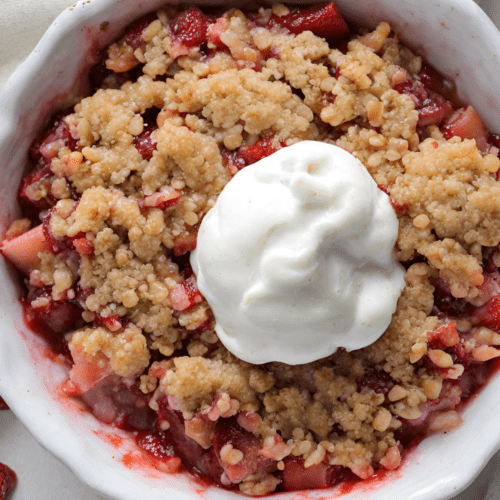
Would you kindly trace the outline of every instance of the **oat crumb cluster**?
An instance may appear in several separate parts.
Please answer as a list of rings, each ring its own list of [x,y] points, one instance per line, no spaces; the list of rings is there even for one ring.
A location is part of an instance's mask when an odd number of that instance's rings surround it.
[[[40,152],[51,170],[24,188],[24,195],[35,204],[48,199],[43,225],[53,247],[39,253],[40,264],[29,273],[29,286],[46,292],[29,295],[31,309],[46,308],[49,301],[78,301],[80,328],[66,335],[75,364],[69,378],[83,391],[107,377],[118,376],[129,384],[135,383],[158,415],[158,424],[165,433],[172,424],[159,407],[166,405],[179,416],[187,436],[208,452],[214,446],[223,472],[220,483],[250,495],[262,495],[278,489],[287,464],[299,464],[306,470],[347,468],[360,479],[370,478],[376,469],[394,470],[400,464],[403,448],[411,433],[448,431],[462,422],[455,405],[468,396],[464,376],[499,354],[500,334],[477,314],[498,290],[496,266],[500,263],[500,185],[495,175],[500,165],[495,145],[446,133],[438,120],[429,119],[416,89],[422,87],[422,60],[403,45],[387,23],[334,44],[306,29],[296,34],[278,19],[291,15],[288,7],[278,4],[248,14],[234,8],[209,23],[207,40],[195,44],[180,31],[179,9],[169,6],[152,15],[107,49],[100,89],[82,100],[60,120],[70,135],[43,142]],[[406,283],[390,326],[376,343],[355,352],[340,350],[328,358],[297,367],[278,363],[251,365],[232,356],[217,339],[211,310],[197,289],[186,258],[195,246],[197,227],[235,172],[260,157],[304,140],[324,141],[341,147],[360,159],[379,186],[389,194],[401,224],[394,257],[406,267]],[[221,420],[240,426],[246,440],[213,443]],[[27,232],[29,225],[26,219],[15,222],[7,236]],[[452,113],[433,92],[425,88],[436,109]],[[251,466],[245,456],[258,446],[258,466]],[[92,368],[96,381],[81,376],[82,366]],[[73,243],[73,254],[61,242]]]

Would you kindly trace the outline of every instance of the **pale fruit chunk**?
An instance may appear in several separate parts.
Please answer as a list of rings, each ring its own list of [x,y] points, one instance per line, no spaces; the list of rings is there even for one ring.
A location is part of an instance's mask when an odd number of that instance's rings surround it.
[[[11,240],[3,242],[0,250],[3,254],[18,270],[27,275],[34,269],[40,266],[40,260],[38,256],[39,252],[51,251],[50,245],[45,238],[42,224]]]

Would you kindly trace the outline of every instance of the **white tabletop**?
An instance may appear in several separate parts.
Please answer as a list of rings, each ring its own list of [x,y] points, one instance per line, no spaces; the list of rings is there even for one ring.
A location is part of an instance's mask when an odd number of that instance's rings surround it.
[[[0,411],[0,461],[7,464],[17,472],[19,482],[9,500],[57,500],[61,499],[82,500],[105,500],[101,496],[94,494],[90,488],[83,484],[63,465],[39,445],[10,411]],[[76,0],[0,0],[0,89],[9,76],[31,51],[52,21],[63,9],[74,4]],[[453,500],[500,500],[500,451],[490,462],[473,484],[463,492]],[[479,0],[478,2],[500,28],[500,0]]]

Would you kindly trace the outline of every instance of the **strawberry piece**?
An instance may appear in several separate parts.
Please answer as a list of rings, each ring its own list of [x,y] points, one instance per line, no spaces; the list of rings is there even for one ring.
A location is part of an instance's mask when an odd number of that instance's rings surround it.
[[[471,105],[466,108],[462,108],[458,110],[451,116],[447,119],[442,128],[443,135],[447,140],[454,136],[458,136],[463,139],[475,139],[478,149],[482,152],[486,153],[488,149],[488,130],[477,113]]]
[[[53,333],[60,334],[68,331],[74,328],[81,320],[81,315],[82,309],[78,306],[70,302],[62,301],[56,301],[52,300],[50,293],[43,289],[32,289],[28,296],[26,308],[26,314],[28,321],[33,321],[37,323],[41,323],[50,329]],[[30,303],[34,298],[48,298],[47,304],[41,307],[33,308]],[[56,336],[61,338],[61,335]]]
[[[419,113],[418,126],[423,127],[431,125],[439,125],[446,118],[452,114],[453,110],[452,104],[434,90],[427,88],[419,82],[415,84],[410,80],[407,80],[394,86],[393,89],[400,93],[409,95],[412,99]]]
[[[187,55],[190,48],[200,46],[208,41],[208,28],[211,23],[208,17],[197,8],[193,7],[179,13],[170,24],[171,36],[172,42],[171,57],[175,58],[182,55]]]
[[[0,500],[5,500],[17,484],[17,476],[13,470],[6,465],[0,462]]]
[[[330,41],[335,41],[347,37],[350,33],[348,26],[333,3],[315,5],[306,9],[293,11],[286,15],[282,16],[272,15],[270,19],[271,26],[276,25],[286,28],[293,34],[299,34],[305,31],[311,31],[316,35],[327,39]]]
[[[455,322],[451,322],[433,331],[427,333],[428,340],[428,344],[431,349],[445,349],[456,345],[460,343],[460,338],[457,331]]]
[[[187,309],[202,301],[203,297],[198,289],[195,276],[193,275],[175,287],[174,287],[169,296],[172,308],[177,311],[182,311]]]
[[[123,327],[122,319],[117,315],[111,315],[104,317],[100,315],[95,316],[109,331],[114,332],[115,332],[119,330]]]
[[[428,89],[428,98],[422,103],[422,107],[418,109],[419,113],[418,126],[423,127],[431,125],[438,125],[448,116],[453,112],[452,104],[440,95]]]
[[[82,232],[78,233],[74,238],[64,237],[55,237],[52,233],[50,229],[50,222],[54,208],[42,219],[42,224],[44,236],[50,247],[50,251],[56,254],[60,253],[64,251],[69,250],[73,251],[76,249],[73,245],[73,239],[84,237],[84,233]]]
[[[102,352],[99,352],[91,358],[87,357],[79,347],[75,346],[70,343],[69,347],[74,364],[69,373],[70,380],[76,385],[81,392],[87,392],[99,382],[112,373],[109,360]]]
[[[3,398],[0,397],[0,410],[9,410],[9,408],[8,406],[3,399]]]
[[[33,218],[37,218],[39,212],[49,209],[54,205],[56,201],[50,194],[50,189],[53,176],[50,166],[46,164],[45,159],[40,159],[36,169],[23,178],[20,186],[18,195],[20,204],[27,208],[31,216],[32,211]],[[48,194],[39,198],[39,194],[44,192]]]
[[[139,447],[146,451],[154,457],[162,460],[162,464],[161,468],[162,472],[169,472],[173,473],[179,471],[181,467],[181,459],[175,455],[175,450],[166,433],[162,431],[157,431],[155,432],[140,432],[136,441]]]
[[[173,251],[175,256],[180,256],[192,251],[196,248],[197,240],[197,232],[190,232],[186,234],[182,233],[174,239],[174,246]]]
[[[411,80],[407,79],[407,80],[397,84],[393,87],[398,93],[403,94],[410,94],[413,88],[413,83]],[[335,78],[338,78],[337,74]]]
[[[406,204],[402,204],[395,200],[395,199],[391,197],[387,187],[383,185],[377,185],[378,188],[389,196],[389,200],[391,205],[396,213],[397,217],[400,217],[406,214],[408,210],[408,206]]]
[[[238,156],[243,159],[246,165],[249,165],[255,163],[261,159],[270,155],[278,150],[277,148],[272,145],[272,137],[268,137],[261,139],[252,145],[240,147],[238,151]]]
[[[223,164],[229,169],[231,174],[234,175],[237,171],[262,159],[272,154],[278,150],[273,144],[273,136],[269,136],[261,139],[254,144],[240,147],[238,150],[232,152],[226,151],[223,152]],[[286,143],[281,143],[282,148],[286,146]]]
[[[285,467],[283,471],[283,489],[286,491],[292,491],[310,489],[326,488],[347,480],[355,480],[354,474],[348,469],[339,465],[329,465],[324,462],[304,468],[304,458],[289,456],[284,459]]]
[[[147,14],[134,22],[130,25],[125,34],[124,37],[126,44],[130,46],[134,49],[143,48],[146,46],[146,42],[142,38],[143,31],[157,18],[155,14]]]
[[[483,326],[500,333],[500,294],[497,294],[490,299],[487,303],[480,307],[476,309],[473,315],[473,323]]]
[[[40,225],[13,239],[3,242],[0,250],[7,259],[20,271],[24,274],[28,275],[30,271],[40,266],[40,260],[38,256],[38,252],[51,251],[51,247],[44,235],[43,226]]]
[[[434,307],[438,309],[441,312],[453,317],[461,316],[465,314],[469,314],[473,308],[472,304],[471,304],[464,299],[458,299],[452,296],[448,286],[441,280],[434,280],[433,285],[435,286],[434,297]]]
[[[370,391],[387,395],[394,386],[395,384],[394,380],[387,373],[376,367],[370,367],[365,369],[365,372],[363,377],[356,380],[358,387],[358,391],[363,394],[365,394]]]
[[[158,129],[156,119],[158,115],[158,108],[149,108],[145,114],[143,114],[144,126],[143,132],[139,135],[134,137],[133,143],[137,150],[145,160],[150,160],[156,148],[157,143],[151,137],[153,132]]]
[[[50,160],[56,156],[57,156],[59,149],[65,146],[69,148],[71,151],[75,151],[77,140],[73,137],[67,124],[61,119],[55,119],[51,128],[50,128],[43,134],[41,138],[34,143],[30,150],[30,155],[35,159],[39,159],[42,157],[47,160]]]
[[[174,189],[169,186],[163,186],[160,191],[156,192],[151,195],[147,196],[144,200],[144,206],[151,208],[158,208],[162,210],[166,209],[168,207],[173,206],[177,204],[182,193],[182,192]]]
[[[431,67],[425,64],[424,64],[419,74],[418,75],[422,83],[426,88],[438,93],[444,96],[450,93],[450,86],[448,81],[445,85],[445,79],[441,74]]]
[[[81,255],[91,256],[94,252],[94,244],[85,237],[81,237],[83,238],[77,238],[73,240],[73,245],[78,253]]]
[[[491,133],[488,136],[488,143],[500,150],[500,135]]]

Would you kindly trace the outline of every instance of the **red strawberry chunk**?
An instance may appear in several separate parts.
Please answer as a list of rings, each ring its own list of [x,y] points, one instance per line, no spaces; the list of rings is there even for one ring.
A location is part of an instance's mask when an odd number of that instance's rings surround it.
[[[117,315],[111,315],[104,317],[100,315],[97,315],[97,317],[106,328],[112,332],[115,332],[119,330],[123,327],[123,324],[121,318]]]
[[[18,193],[20,204],[27,208],[30,215],[33,213],[33,218],[37,217],[39,212],[46,210],[53,206],[56,200],[50,195],[50,191],[53,174],[45,160],[40,159],[36,169],[23,178]]]
[[[464,139],[475,139],[478,149],[482,152],[486,153],[488,149],[488,130],[477,113],[471,105],[466,108],[462,108],[456,111],[444,124],[442,129],[444,137],[448,139],[454,136],[458,136]]]
[[[8,406],[3,399],[3,398],[0,397],[0,410],[9,410],[9,408]]]
[[[284,459],[285,467],[283,471],[283,490],[289,491],[324,488],[334,485],[346,480],[353,480],[355,477],[349,469],[339,465],[330,465],[324,462],[304,468],[304,458],[289,456]]]
[[[500,135],[491,133],[488,136],[488,143],[500,150]],[[497,154],[500,155],[500,152]]]
[[[208,17],[197,8],[191,7],[177,15],[170,24],[171,35],[172,43],[171,56],[175,58],[181,55],[187,55],[191,47],[198,47],[203,43],[208,42],[208,28],[211,23]]]
[[[243,159],[246,165],[249,165],[255,163],[261,159],[268,156],[277,151],[277,148],[273,146],[271,137],[267,137],[262,139],[261,139],[252,145],[246,146],[241,147],[238,151],[238,156]]]
[[[172,308],[177,311],[182,311],[187,309],[202,301],[204,299],[198,289],[195,276],[193,275],[173,288],[169,295]]]
[[[189,232],[188,234],[183,233],[174,239],[174,246],[173,251],[175,256],[180,256],[192,251],[196,248],[197,240],[197,232]]]
[[[460,338],[457,331],[455,322],[451,322],[433,331],[427,333],[429,347],[433,349],[445,349],[456,345],[460,342]]]
[[[228,168],[230,173],[233,175],[239,170],[248,165],[255,163],[261,159],[266,157],[272,154],[278,150],[273,144],[273,136],[269,136],[261,139],[254,144],[240,147],[238,150],[230,152],[228,151],[223,152],[223,164]],[[282,142],[281,146],[285,148],[286,144]]]
[[[176,205],[182,193],[181,191],[176,190],[169,186],[163,186],[160,191],[156,192],[151,195],[147,196],[144,200],[144,206],[151,208],[158,208],[162,210],[168,207]]]
[[[76,139],[71,135],[70,130],[66,123],[61,119],[54,122],[54,125],[48,130],[44,134],[39,140],[34,143],[30,151],[31,156],[35,159],[44,158],[48,161],[57,156],[59,149],[65,146],[69,148],[73,152],[76,148]]]
[[[0,462],[0,500],[5,500],[17,484],[17,476],[14,471],[4,464]]]
[[[360,393],[365,394],[371,391],[387,395],[394,386],[395,384],[394,380],[385,372],[378,368],[374,367],[365,369],[365,373],[364,376],[356,381],[358,385]]]
[[[323,37],[331,41],[339,40],[348,36],[350,31],[346,23],[333,3],[315,5],[306,9],[289,12],[289,14],[282,16],[272,15],[270,19],[270,24],[284,27],[294,34],[299,34],[305,31],[310,31],[319,37]]]
[[[39,225],[23,234],[8,241],[3,242],[1,248],[2,253],[18,270],[27,275],[34,269],[40,265],[40,260],[38,256],[38,252],[51,251],[51,248],[44,235],[43,226]]]
[[[439,94],[419,83],[414,84],[411,80],[407,80],[394,86],[394,90],[402,94],[406,94],[410,96],[414,102],[415,106],[419,113],[418,126],[423,127],[431,125],[438,125],[447,117],[452,114],[453,110],[452,104]]]
[[[161,472],[173,473],[178,472],[181,468],[181,461],[179,457],[175,456],[174,448],[167,436],[167,434],[162,431],[152,432],[154,433],[146,432],[139,433],[137,440],[138,446],[145,450],[154,457],[162,460],[160,468]]]
[[[422,106],[419,110],[418,126],[424,127],[431,125],[438,125],[448,116],[454,111],[451,103],[435,92],[429,90],[428,93],[429,98],[424,101]]]
[[[145,123],[143,132],[138,136],[134,137],[133,143],[137,150],[146,161],[151,159],[156,148],[157,143],[152,139],[152,133],[159,128],[155,122],[149,124]]]
[[[497,294],[490,299],[487,303],[480,307],[476,309],[473,314],[473,323],[483,326],[500,333],[500,294]]]
[[[125,42],[130,46],[135,49],[140,48],[144,48],[146,44],[142,37],[143,32],[149,25],[152,22],[157,18],[155,14],[148,14],[133,22],[130,26],[124,36]]]

